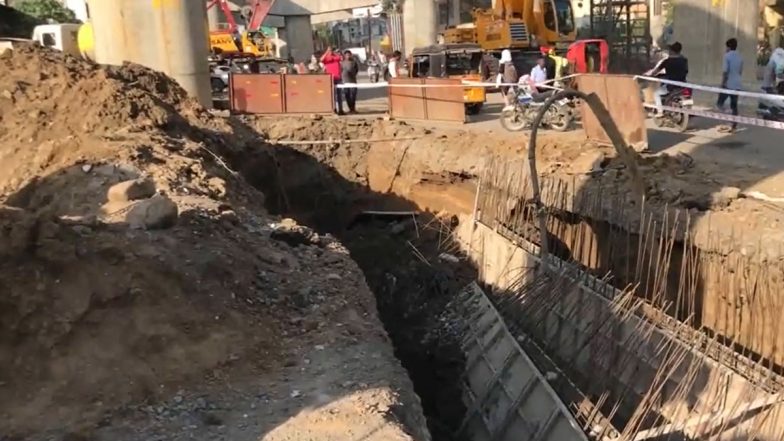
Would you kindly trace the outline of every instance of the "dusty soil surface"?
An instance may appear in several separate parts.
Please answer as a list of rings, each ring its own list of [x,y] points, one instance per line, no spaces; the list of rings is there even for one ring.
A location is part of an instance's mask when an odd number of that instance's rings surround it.
[[[266,213],[263,194],[247,182],[267,170],[254,170],[247,179],[228,170],[242,163],[244,149],[257,142],[258,135],[238,122],[211,117],[167,77],[137,66],[106,69],[49,51],[23,46],[0,55],[0,247],[0,439],[336,439],[428,439],[419,402],[379,320],[374,299],[359,268],[338,240]],[[117,200],[114,184],[140,178],[153,192]]]
[[[473,208],[476,183],[488,161],[518,161],[521,169],[526,168],[528,136],[522,132],[517,138],[454,128],[438,128],[372,119],[244,118],[248,124],[272,140],[296,142],[280,146],[295,150],[321,163],[329,164],[333,171],[342,177],[377,192],[396,194],[424,209],[469,214]],[[784,219],[780,205],[759,200],[742,191],[770,174],[766,171],[745,163],[729,169],[723,162],[697,161],[687,155],[643,154],[636,159],[646,191],[646,205],[650,210],[691,215],[690,231],[697,246],[719,252],[741,249],[750,254],[759,253],[766,258],[779,258],[782,254],[778,244],[784,235],[780,227]],[[537,169],[545,180],[561,182],[576,211],[632,229],[639,228],[641,210],[634,202],[632,180],[625,165],[612,148],[586,140],[580,130],[567,133],[541,133],[537,141]],[[313,140],[335,140],[334,144],[307,144]],[[618,201],[627,201],[620,208]]]

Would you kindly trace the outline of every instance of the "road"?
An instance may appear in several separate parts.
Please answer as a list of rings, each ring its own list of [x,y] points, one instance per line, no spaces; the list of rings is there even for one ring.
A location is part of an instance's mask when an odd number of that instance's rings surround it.
[[[726,171],[726,175],[721,177],[721,181],[726,182],[728,177],[738,176],[738,185],[745,191],[758,191],[772,197],[784,198],[784,145],[781,141],[784,136],[784,131],[759,127],[741,126],[734,134],[722,133],[717,128],[725,123],[703,118],[693,118],[687,133],[678,133],[672,130],[657,128],[648,120],[648,131],[650,154],[656,155],[686,153],[697,161],[717,164]],[[454,127],[487,132],[497,136],[518,136],[504,130],[498,121],[499,115],[503,106],[500,94],[488,94],[488,100],[480,115],[473,117],[471,121],[463,125],[439,122],[426,122],[441,127]],[[387,88],[361,89],[358,95],[358,109],[361,115],[385,115],[388,109]],[[753,112],[753,105],[746,105],[745,112]],[[363,72],[360,76],[360,82],[368,82]]]

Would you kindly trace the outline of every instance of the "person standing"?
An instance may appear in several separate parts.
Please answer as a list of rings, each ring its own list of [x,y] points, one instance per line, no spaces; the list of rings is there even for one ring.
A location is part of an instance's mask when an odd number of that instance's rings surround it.
[[[387,71],[388,78],[386,79],[399,78],[399,64],[402,57],[401,52],[396,50],[393,54],[389,61],[388,66],[388,73]]]
[[[324,54],[321,57],[321,62],[324,66],[325,72],[331,76],[333,81],[335,105],[335,110],[338,115],[343,115],[342,90],[338,86],[342,83],[341,66],[341,56],[333,52],[332,47],[328,47]]]
[[[511,53],[509,50],[503,50],[501,56],[498,73],[496,79],[496,84],[500,87],[505,106],[509,106],[511,102],[511,97],[509,97],[510,84],[515,84],[518,82],[519,76],[515,66],[514,66]]]
[[[737,50],[738,42],[734,37],[726,41],[726,51],[723,59],[722,88],[737,91],[742,90],[743,59]],[[724,105],[729,97],[732,114],[738,116],[738,94],[720,93],[717,102],[718,110],[724,112]],[[737,127],[737,123],[733,122],[730,129],[733,132]]]
[[[541,56],[544,57],[545,64],[546,78],[549,83],[555,81],[557,68],[556,67],[556,60],[551,56],[551,48],[546,46],[541,46],[540,49]],[[555,53],[554,48],[552,52],[553,56]]]
[[[351,51],[347,50],[344,53],[344,58],[341,64],[341,74],[343,84],[352,86],[356,85],[359,70],[359,66]],[[343,89],[347,105],[351,114],[356,113],[356,99],[358,91],[356,87],[349,87]]]

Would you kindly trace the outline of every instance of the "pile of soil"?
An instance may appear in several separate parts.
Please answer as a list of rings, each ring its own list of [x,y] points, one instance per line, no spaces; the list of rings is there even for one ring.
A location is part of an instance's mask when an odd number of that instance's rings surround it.
[[[0,55],[0,238],[0,428],[0,436],[38,439],[71,433],[83,438],[134,439],[145,426],[150,439],[168,430],[179,434],[197,413],[201,415],[193,429],[208,439],[219,437],[213,429],[232,439],[286,438],[295,433],[317,433],[345,426],[356,431],[382,426],[386,439],[407,439],[403,426],[416,438],[426,438],[418,400],[394,355],[361,272],[337,240],[267,214],[263,195],[229,167],[248,145],[262,142],[254,132],[233,121],[212,117],[167,76],[136,65],[107,68],[39,47],[23,45]],[[206,405],[183,406],[191,391],[211,392],[221,406],[205,417]],[[128,432],[115,431],[120,421],[133,421]],[[387,415],[404,401],[407,408],[390,419]],[[325,411],[330,416],[327,428],[317,426]],[[223,430],[239,411],[240,424]],[[252,399],[254,411],[239,407]]]

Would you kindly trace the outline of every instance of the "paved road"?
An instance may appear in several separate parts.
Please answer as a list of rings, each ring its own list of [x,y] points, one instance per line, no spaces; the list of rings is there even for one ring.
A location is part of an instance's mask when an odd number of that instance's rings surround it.
[[[784,197],[784,131],[757,127],[742,127],[734,134],[721,133],[716,129],[724,123],[703,118],[693,118],[690,124],[690,130],[685,133],[678,133],[672,130],[655,128],[649,120],[648,125],[649,146],[652,154],[674,154],[681,152],[691,155],[695,160],[719,164],[727,168],[728,173],[741,174],[745,177],[743,182],[757,182],[742,189],[759,191],[773,197]],[[488,95],[488,101],[481,113],[470,122],[464,125],[445,123],[427,123],[447,127],[458,127],[474,130],[493,132],[497,135],[516,136],[504,131],[498,120],[502,105],[501,97],[498,93]],[[387,88],[359,90],[358,108],[361,113],[383,115],[388,110]],[[751,116],[754,106],[751,102],[744,109]],[[368,80],[360,77],[360,82]]]

